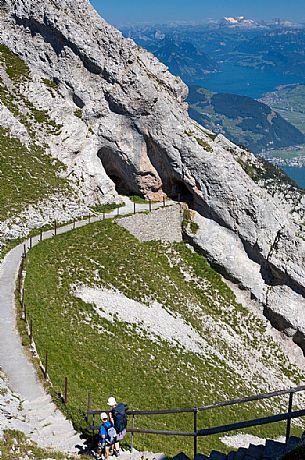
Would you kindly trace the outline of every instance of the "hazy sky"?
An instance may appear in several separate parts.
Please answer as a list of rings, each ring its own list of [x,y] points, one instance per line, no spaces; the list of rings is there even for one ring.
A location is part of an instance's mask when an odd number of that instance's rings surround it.
[[[161,23],[173,21],[188,21],[203,22],[209,18],[219,18],[225,16],[237,16],[244,15],[256,19],[262,19],[285,18],[297,20],[305,20],[305,0],[194,0],[90,0],[93,5],[101,15],[109,22],[116,25],[141,22],[157,22]]]

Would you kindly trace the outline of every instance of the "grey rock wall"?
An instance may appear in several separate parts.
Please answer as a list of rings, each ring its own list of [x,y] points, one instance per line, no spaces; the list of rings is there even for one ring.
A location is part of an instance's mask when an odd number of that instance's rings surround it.
[[[305,241],[297,236],[299,229],[289,213],[289,206],[284,206],[250,178],[243,169],[232,152],[236,148],[221,135],[216,138],[189,118],[185,101],[187,89],[180,79],[171,75],[153,56],[122,36],[97,15],[88,0],[7,0],[1,7],[0,40],[21,56],[29,64],[35,79],[24,90],[34,103],[44,109],[64,127],[60,136],[46,140],[52,153],[66,163],[81,181],[81,187],[90,200],[99,200],[99,195],[116,197],[116,191],[127,193],[139,193],[154,199],[164,192],[173,198],[180,196],[197,212],[196,221],[200,228],[197,236],[189,233],[188,238],[228,277],[252,293],[266,311],[277,313],[269,318],[280,329],[282,316],[289,324],[289,332],[298,342],[303,342],[303,320],[298,321],[297,310],[304,316],[305,302]],[[48,98],[41,82],[43,77],[55,80],[59,86],[58,95]],[[76,109],[82,109],[82,120],[73,115]],[[244,161],[254,159],[250,153],[243,152]]]

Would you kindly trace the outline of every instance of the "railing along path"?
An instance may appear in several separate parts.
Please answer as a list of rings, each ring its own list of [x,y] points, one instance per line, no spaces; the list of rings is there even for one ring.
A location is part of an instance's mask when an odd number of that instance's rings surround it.
[[[290,436],[291,424],[291,420],[305,416],[305,409],[292,411],[293,401],[294,394],[305,391],[305,385],[292,388],[236,399],[219,402],[201,407],[152,410],[130,410],[126,413],[132,417],[132,424],[131,428],[127,428],[127,432],[130,432],[132,436],[131,441],[131,447],[133,448],[134,433],[151,434],[166,436],[181,436],[194,438],[194,459],[197,454],[197,441],[198,437],[205,437],[220,433],[229,432],[251,427],[274,423],[287,420],[286,433],[286,444]],[[223,407],[244,404],[250,402],[263,400],[277,397],[289,394],[288,407],[287,412],[281,413],[266,417],[206,428],[198,429],[198,421],[197,419],[198,413]],[[173,414],[180,414],[182,413],[193,413],[193,430],[188,432],[138,428],[135,427],[135,416],[143,416]],[[95,416],[99,416],[102,410],[91,410],[90,396],[89,394],[88,399],[87,422],[94,435],[95,431],[99,429],[99,425],[95,425]]]

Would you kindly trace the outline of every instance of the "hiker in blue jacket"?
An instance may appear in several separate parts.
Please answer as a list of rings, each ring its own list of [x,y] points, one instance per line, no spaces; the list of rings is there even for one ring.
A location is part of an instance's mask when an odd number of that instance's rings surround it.
[[[119,441],[123,439],[126,433],[127,419],[127,412],[126,414],[128,408],[126,404],[116,402],[115,398],[111,396],[108,399],[107,403],[111,408],[109,415],[109,420],[112,422],[117,434],[115,441],[114,448],[114,452],[113,452],[116,457],[119,456],[120,451],[119,450]]]
[[[101,417],[102,423],[99,430],[99,439],[97,451],[97,460],[103,460],[103,459],[107,460],[109,456],[109,452],[111,447],[114,443],[116,438],[116,432],[112,422],[108,420],[108,416],[105,412],[101,412]]]

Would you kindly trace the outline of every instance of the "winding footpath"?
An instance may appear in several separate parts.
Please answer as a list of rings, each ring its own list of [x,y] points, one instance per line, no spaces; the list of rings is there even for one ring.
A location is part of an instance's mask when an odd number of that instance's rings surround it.
[[[22,408],[17,427],[27,435],[41,447],[47,448],[70,453],[77,453],[83,449],[84,442],[74,430],[72,425],[56,407],[40,382],[33,364],[27,357],[16,327],[15,292],[19,266],[25,245],[29,248],[29,240],[16,247],[7,254],[0,266],[0,367],[7,376],[11,390],[16,393],[22,402]],[[83,220],[57,228],[57,235],[65,233],[103,219],[100,215]],[[120,215],[126,215],[134,212],[134,204],[124,196],[126,205],[118,210]],[[148,204],[136,204],[136,213],[148,211]],[[43,240],[54,237],[54,229],[43,233]],[[116,210],[105,215],[106,219],[118,216],[118,211]],[[162,207],[163,203],[152,203],[151,210]],[[33,246],[39,243],[39,236],[31,238]],[[174,203],[167,201],[166,207]]]

